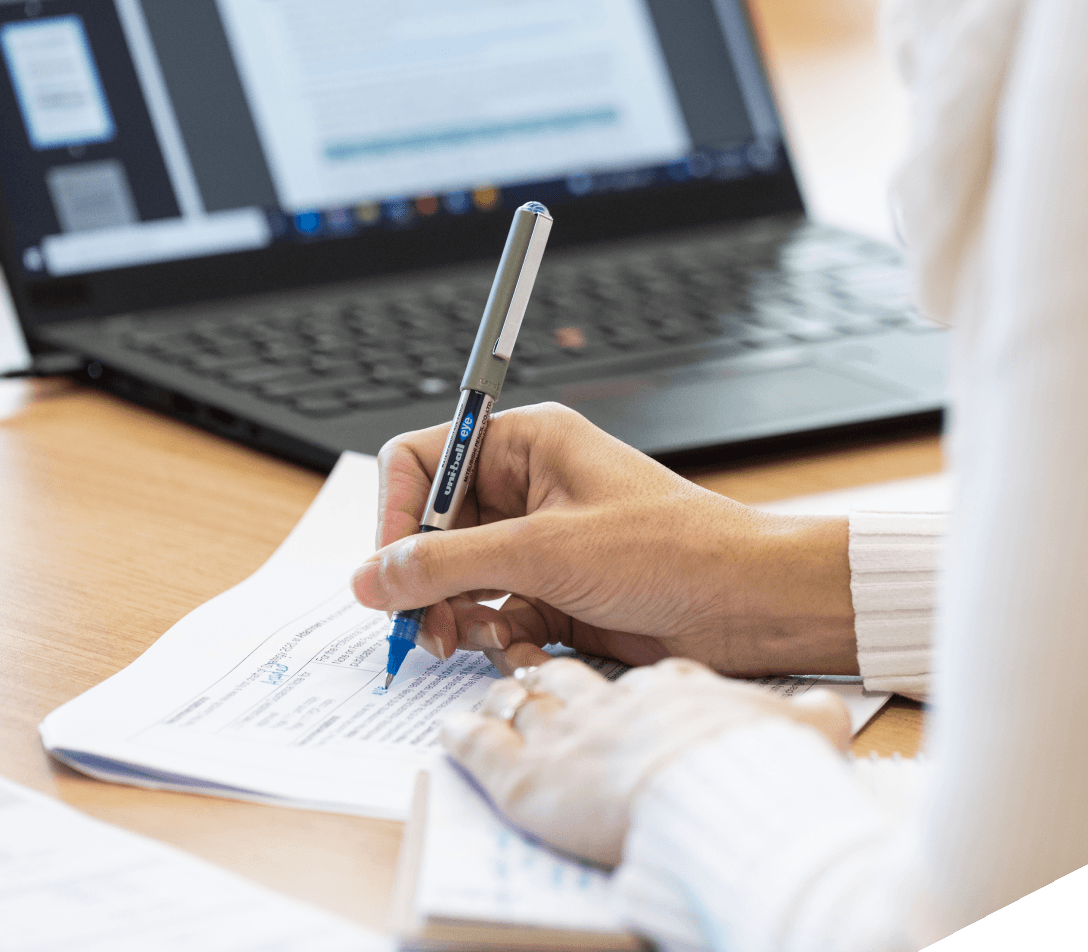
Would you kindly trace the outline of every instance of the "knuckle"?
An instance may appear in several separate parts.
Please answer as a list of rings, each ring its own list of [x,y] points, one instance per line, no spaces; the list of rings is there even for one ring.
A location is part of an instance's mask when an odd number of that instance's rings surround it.
[[[377,457],[380,469],[384,469],[388,467],[394,458],[402,454],[407,448],[408,434],[400,434],[386,441],[378,452]]]
[[[664,674],[686,677],[707,670],[703,665],[689,659],[673,657],[661,660],[654,666]]]
[[[572,674],[575,676],[579,675],[587,667],[583,662],[573,658],[565,657],[559,657],[549,660],[546,665],[548,677],[564,677]]]

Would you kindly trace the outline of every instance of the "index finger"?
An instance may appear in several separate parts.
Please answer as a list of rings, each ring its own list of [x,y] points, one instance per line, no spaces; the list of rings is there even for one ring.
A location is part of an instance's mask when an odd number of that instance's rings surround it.
[[[378,549],[418,532],[421,516],[451,425],[448,423],[394,437],[383,446],[378,455],[379,479],[379,509],[375,543]]]

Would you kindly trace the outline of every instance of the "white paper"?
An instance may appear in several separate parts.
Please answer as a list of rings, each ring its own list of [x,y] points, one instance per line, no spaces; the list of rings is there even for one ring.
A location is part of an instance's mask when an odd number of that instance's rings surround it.
[[[415,911],[426,916],[596,931],[617,931],[620,922],[612,904],[608,872],[558,855],[507,826],[466,780],[444,759],[436,762],[430,770],[427,818]]]
[[[53,755],[93,777],[151,787],[190,790],[339,812],[403,819],[409,809],[414,776],[437,753],[440,722],[450,714],[477,708],[498,672],[480,653],[459,651],[442,664],[420,649],[410,653],[388,695],[374,694],[385,677],[387,616],[361,607],[348,590],[350,575],[373,550],[377,507],[378,469],[373,458],[345,452],[307,513],[278,550],[252,577],[188,614],[126,669],[50,714],[40,726],[44,745]],[[822,682],[847,700],[856,729],[877,711],[888,695],[865,695],[856,678],[841,683]],[[817,679],[770,678],[766,686],[786,694],[810,689]],[[624,669],[618,662],[597,662],[603,673],[614,678]]]
[[[447,919],[605,933],[623,932],[609,872],[555,852],[508,825],[448,760],[436,761],[430,771],[427,813],[414,912],[420,919]],[[701,936],[693,930],[683,898],[673,894],[660,896],[656,910],[659,930],[670,938],[665,947],[674,949],[703,947]]]
[[[301,952],[391,952],[392,942],[338,917],[269,890],[170,847],[91,819],[53,800],[0,777],[0,947],[7,952]]]
[[[770,676],[752,680],[777,696],[785,698],[800,696],[815,687],[822,687],[836,694],[844,703],[851,718],[851,733],[856,734],[887,702],[891,695],[885,692],[868,692],[864,690],[861,678],[854,676]]]
[[[403,818],[408,810],[414,774],[437,749],[438,724],[446,714],[475,708],[498,673],[480,653],[458,652],[444,665],[421,650],[411,652],[388,695],[376,696],[373,689],[384,679],[386,615],[360,607],[348,590],[350,575],[373,550],[377,504],[377,467],[374,458],[345,453],[303,519],[269,561],[247,580],[188,614],[128,668],[48,715],[40,729],[49,752],[91,775],[154,787],[200,789],[232,796],[384,817]]]
[[[857,511],[898,512],[948,512],[951,508],[952,483],[950,474],[946,472],[936,475],[864,485],[836,491],[802,496],[759,505],[759,509],[786,514],[837,515]]]

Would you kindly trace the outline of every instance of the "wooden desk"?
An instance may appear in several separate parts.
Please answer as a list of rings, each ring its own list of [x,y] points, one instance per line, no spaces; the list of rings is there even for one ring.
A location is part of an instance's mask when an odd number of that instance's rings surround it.
[[[98,783],[50,761],[40,747],[36,725],[49,711],[128,664],[185,613],[253,572],[279,544],[316,494],[321,477],[69,383],[52,381],[35,385],[0,381],[0,741],[0,773],[57,797],[96,817],[174,844],[228,868],[375,928],[384,924],[401,824],[254,805],[200,796],[156,792]],[[886,138],[868,143],[869,151],[809,129],[812,104],[888,125],[873,100],[873,78],[887,80],[871,47],[872,0],[760,0],[765,35],[786,114],[817,210],[838,207],[842,220],[879,235],[889,232],[872,180],[888,167]],[[934,472],[941,466],[936,438],[918,438],[692,474],[700,482],[748,503]],[[856,750],[913,753],[918,743],[921,719],[917,705],[898,701],[860,735]]]
[[[36,725],[52,709],[127,665],[186,612],[252,573],[276,548],[316,494],[322,477],[64,381],[31,385],[0,383],[0,403],[29,402],[0,425],[0,697],[0,774],[60,798],[96,817],[172,843],[268,885],[379,928],[384,921],[401,824],[247,804],[201,796],[148,791],[96,782],[51,761],[40,747]],[[936,437],[898,441],[692,475],[698,482],[749,502],[933,472],[940,467]],[[903,700],[884,713],[859,737],[856,750],[913,753],[919,740],[919,707]]]

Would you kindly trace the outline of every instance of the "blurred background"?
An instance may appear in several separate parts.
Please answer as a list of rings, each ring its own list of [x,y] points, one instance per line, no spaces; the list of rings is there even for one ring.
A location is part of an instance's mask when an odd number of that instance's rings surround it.
[[[819,219],[885,240],[894,240],[887,199],[889,183],[906,140],[906,94],[880,49],[878,41],[879,0],[749,0],[752,16],[771,65],[773,83],[793,147],[794,157],[810,212]],[[0,372],[24,365],[28,359],[11,311],[11,302],[5,287],[0,286]],[[9,402],[19,384],[0,384]]]
[[[772,69],[772,80],[789,133],[810,213],[819,219],[893,242],[893,232],[887,197],[890,181],[906,145],[907,130],[907,94],[878,43],[879,0],[750,0],[750,6]]]

